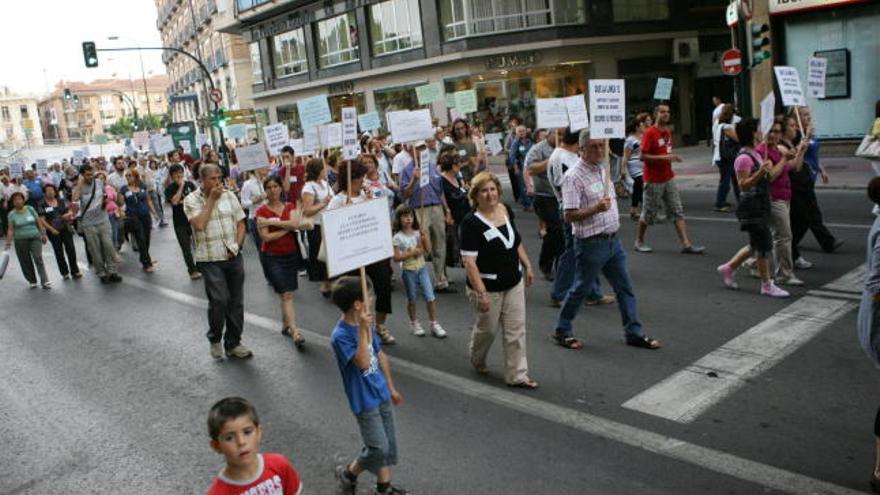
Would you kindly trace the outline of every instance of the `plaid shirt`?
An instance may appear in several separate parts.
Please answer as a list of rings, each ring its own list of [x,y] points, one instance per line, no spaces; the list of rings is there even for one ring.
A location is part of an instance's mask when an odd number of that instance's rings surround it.
[[[564,176],[562,188],[563,204],[563,209],[570,210],[592,207],[605,197],[606,190],[605,173],[605,167],[600,164],[588,164],[580,159],[576,166],[569,169]],[[619,218],[614,187],[608,187],[608,194],[611,200],[611,207],[606,211],[600,212],[581,221],[571,223],[575,238],[585,238],[600,234],[609,234],[616,233],[619,228]]]
[[[194,259],[198,262],[209,262],[224,261],[230,258],[228,252],[238,255],[239,247],[236,242],[237,223],[245,218],[244,212],[238,200],[232,192],[226,190],[215,204],[205,230],[199,231],[193,229]],[[184,201],[184,211],[189,221],[198,216],[206,205],[207,199],[203,194],[201,188],[187,195]]]

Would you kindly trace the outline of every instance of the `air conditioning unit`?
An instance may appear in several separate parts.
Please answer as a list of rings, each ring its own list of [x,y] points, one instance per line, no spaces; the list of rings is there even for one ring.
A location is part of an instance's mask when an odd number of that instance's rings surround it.
[[[699,63],[699,42],[697,37],[690,37],[688,38],[675,38],[673,41],[673,63],[678,64],[684,64]]]

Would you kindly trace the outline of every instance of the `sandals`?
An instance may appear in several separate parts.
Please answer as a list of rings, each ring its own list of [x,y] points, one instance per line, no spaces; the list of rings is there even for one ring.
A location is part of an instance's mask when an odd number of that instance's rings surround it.
[[[630,346],[652,350],[658,350],[661,346],[660,342],[656,339],[649,337],[642,336],[635,338],[626,340],[626,344]]]
[[[304,336],[298,331],[294,330],[289,327],[285,327],[281,330],[281,334],[288,337],[292,337],[295,345],[300,348],[305,344],[306,340]]]
[[[538,383],[530,379],[526,379],[525,381],[511,384],[506,384],[512,388],[520,388],[524,389],[533,390],[538,388]]]
[[[571,336],[561,336],[556,334],[552,334],[551,338],[556,344],[561,346],[567,349],[575,350],[579,350],[583,348],[584,344],[577,339]]]

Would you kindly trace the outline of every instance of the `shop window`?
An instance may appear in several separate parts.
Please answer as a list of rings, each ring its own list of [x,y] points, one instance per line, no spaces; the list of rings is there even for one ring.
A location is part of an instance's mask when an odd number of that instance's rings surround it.
[[[422,36],[418,0],[388,0],[371,6],[369,13],[372,47],[372,53],[377,56],[411,49],[422,46]]]
[[[21,119],[28,119],[29,117],[28,109],[27,105],[20,105],[20,113]]]
[[[307,55],[304,38],[304,30],[300,28],[295,30],[280,34],[273,38],[274,54],[274,64],[275,76],[279,78],[305,73],[308,69]]]
[[[11,120],[9,109],[7,106],[3,106],[0,110],[1,112],[2,110],[2,119],[3,121],[7,121]]]
[[[294,103],[289,105],[284,105],[276,107],[276,112],[277,122],[286,124],[287,128],[290,130],[293,137],[301,137],[302,133],[302,130],[296,106]]]
[[[441,22],[444,28],[445,39],[449,40],[473,36],[559,25],[584,23],[586,19],[584,0],[441,0],[440,5]]]
[[[317,23],[317,38],[319,67],[323,68],[330,67],[359,60],[359,35],[354,12],[349,12]]]
[[[364,93],[355,93],[351,94],[336,95],[328,97],[332,120],[335,122],[341,122],[342,118],[341,110],[345,107],[355,107],[358,114],[366,113],[366,109]]]
[[[257,83],[262,82],[262,69],[259,42],[249,43],[251,67],[252,67],[252,73],[254,82]]]
[[[613,0],[613,18],[614,22],[650,21],[656,20],[665,20],[669,18],[669,9],[668,0]]]
[[[410,110],[430,107],[430,105],[419,105],[415,88],[425,83],[417,83],[408,85],[381,89],[374,91],[374,99],[377,110],[380,116],[380,120],[384,126],[386,122],[385,117],[387,112],[403,110]]]

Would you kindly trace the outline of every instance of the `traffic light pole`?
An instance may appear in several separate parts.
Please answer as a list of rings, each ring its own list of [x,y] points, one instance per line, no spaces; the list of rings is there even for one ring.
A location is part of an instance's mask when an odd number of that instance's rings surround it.
[[[216,89],[211,73],[200,59],[194,55],[182,49],[170,47],[124,47],[120,48],[95,48],[96,52],[153,50],[172,51],[180,53],[188,57],[197,63],[206,76],[212,90]],[[229,171],[228,153],[222,128],[218,128],[220,143],[218,150],[222,158],[225,171]],[[219,114],[220,107],[218,102],[213,102],[215,115]]]
[[[138,116],[138,112],[137,107],[130,97],[121,91],[114,90],[113,92],[129,103],[132,109],[133,113],[135,126],[137,126]]]

